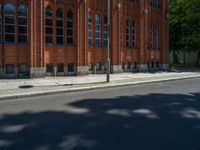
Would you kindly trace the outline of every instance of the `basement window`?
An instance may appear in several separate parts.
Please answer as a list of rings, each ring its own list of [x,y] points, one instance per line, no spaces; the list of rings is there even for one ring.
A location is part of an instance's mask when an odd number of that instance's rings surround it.
[[[6,74],[13,74],[14,72],[14,65],[12,64],[7,64],[6,67]]]

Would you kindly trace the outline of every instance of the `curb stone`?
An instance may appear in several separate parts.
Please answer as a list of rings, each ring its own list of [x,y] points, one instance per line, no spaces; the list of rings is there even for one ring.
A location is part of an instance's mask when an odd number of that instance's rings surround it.
[[[200,76],[200,75],[192,75],[194,76],[178,77],[173,78],[173,77],[165,79],[148,80],[144,81],[136,81],[121,83],[104,83],[103,85],[99,85],[102,83],[98,83],[95,85],[76,87],[69,88],[69,87],[66,89],[52,90],[40,92],[36,92],[17,94],[10,95],[0,96],[0,100],[6,101],[7,100],[17,99],[22,98],[33,97],[49,95],[65,93],[77,92],[90,90],[103,89],[107,88],[107,89],[115,87],[121,87],[131,85],[143,84],[150,83],[162,82],[178,80],[190,79],[195,78],[199,78]]]

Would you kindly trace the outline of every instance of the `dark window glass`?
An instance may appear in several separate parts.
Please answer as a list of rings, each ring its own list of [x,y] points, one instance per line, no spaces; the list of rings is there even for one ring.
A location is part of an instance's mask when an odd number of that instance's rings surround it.
[[[27,36],[27,28],[22,26],[19,26],[18,29],[18,33],[21,34],[26,34]]]
[[[20,35],[18,41],[20,43],[27,43],[27,35]]]
[[[62,63],[60,64],[58,64],[58,72],[64,72],[64,64]]]
[[[92,16],[91,12],[88,12],[88,47],[92,47],[93,43],[92,40],[93,36],[92,35],[93,31],[92,24]]]
[[[15,42],[15,7],[13,3],[8,2],[8,4],[7,2],[4,6],[4,33],[5,31],[4,38],[5,42],[7,42],[11,43]]]
[[[28,39],[27,41],[28,35],[28,11],[27,13],[28,9],[27,6],[23,4],[21,4],[18,8],[18,42],[21,43],[27,43]]]
[[[47,64],[46,67],[46,72],[49,73],[53,73],[53,64]]]
[[[6,67],[6,74],[13,74],[14,72],[14,65],[12,64],[7,64]]]
[[[132,26],[132,45],[135,49],[137,46],[137,25],[136,21],[133,21]]]
[[[68,72],[74,72],[74,65],[75,64],[72,63],[68,64]]]
[[[64,44],[64,12],[62,8],[58,8],[56,11],[56,43],[59,44]]]
[[[50,36],[48,36],[47,34],[45,39],[46,43],[50,43],[48,44],[53,43],[53,36],[48,35]]]
[[[63,8],[62,10],[62,8],[58,8],[56,11],[56,17],[60,18],[64,18]]]
[[[154,48],[154,25],[152,23],[150,30],[150,48]]]
[[[25,64],[20,64],[19,67],[19,73],[27,73],[28,69],[27,71],[27,65]]]
[[[45,37],[45,42],[48,44],[53,44],[53,11],[50,7],[46,7],[45,12],[45,32],[46,30]]]
[[[14,15],[15,11],[15,7],[13,3],[8,2],[8,4],[7,2],[4,6],[4,12],[10,14],[8,13],[13,13]]]
[[[15,31],[15,26],[11,25],[6,25],[5,28],[5,33],[14,33]]]
[[[26,25],[25,26],[28,24],[27,20],[28,22],[27,18],[23,17],[20,18],[19,16],[18,20],[18,24],[22,25]]]
[[[101,71],[101,63],[97,63],[96,65],[96,69],[97,71]]]
[[[107,48],[108,44],[108,20],[107,16],[104,16],[104,35],[103,33],[104,39],[104,43],[103,41],[104,48]]]
[[[126,23],[126,47],[129,48],[130,48],[130,20],[127,20]]]
[[[46,27],[46,34],[51,35],[53,34],[53,28],[49,27]]]
[[[49,18],[53,17],[53,10],[49,7],[47,7],[45,12],[45,16],[47,17],[51,17]]]
[[[15,16],[13,15],[5,15],[5,23],[8,24],[14,24],[15,22]]]
[[[21,16],[27,16],[28,12],[27,6],[22,4],[18,7],[18,15]]]
[[[99,14],[96,14],[95,19],[96,23],[95,27],[96,27],[95,33],[96,31],[96,40],[95,38],[96,42],[96,47],[101,47],[101,18]]]
[[[70,9],[67,13],[67,44],[69,45],[73,45],[74,43],[74,16],[72,11]]]

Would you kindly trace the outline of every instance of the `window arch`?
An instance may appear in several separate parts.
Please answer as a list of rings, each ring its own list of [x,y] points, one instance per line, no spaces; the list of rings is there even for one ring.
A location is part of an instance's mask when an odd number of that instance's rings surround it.
[[[18,11],[18,42],[21,43],[27,43],[28,37],[28,9],[26,5],[25,4],[21,4],[20,6],[19,4]]]
[[[101,16],[98,14],[96,14],[95,17],[95,28],[96,38],[95,40],[96,42],[95,41],[96,47],[101,47]]]
[[[159,49],[159,25],[157,23],[155,31],[155,38],[156,42],[155,40],[156,44],[155,42],[156,46],[156,49]]]
[[[104,29],[103,33],[104,31],[103,37],[104,35],[104,41],[103,42],[104,48],[107,48],[108,44],[108,33],[109,35],[108,30],[108,20],[107,16],[104,16],[104,23],[103,21],[104,25]]]
[[[154,48],[154,25],[152,24],[150,28],[150,48]]]
[[[73,45],[74,43],[74,14],[72,10],[71,9],[67,11],[67,45]]]
[[[134,20],[133,19],[132,26],[132,45],[135,49],[137,46],[137,22]]]
[[[13,3],[9,2],[5,4],[4,7],[4,41],[8,43],[14,43],[15,41],[15,28],[16,20],[15,16],[16,18],[15,11],[15,5]]]
[[[53,9],[52,11],[51,7],[46,7],[45,12],[45,32],[46,30],[45,40],[47,44],[53,44]]]
[[[58,45],[62,44],[60,45],[64,44],[64,12],[62,8],[57,8],[56,13],[56,44],[60,44]]]
[[[92,21],[93,20],[92,17],[92,13],[90,12],[88,12],[88,46],[91,47],[92,47],[92,37],[93,39],[92,32],[93,32]]]
[[[130,48],[130,26],[131,28],[130,24],[130,20],[128,18],[126,21],[126,47],[129,48]]]

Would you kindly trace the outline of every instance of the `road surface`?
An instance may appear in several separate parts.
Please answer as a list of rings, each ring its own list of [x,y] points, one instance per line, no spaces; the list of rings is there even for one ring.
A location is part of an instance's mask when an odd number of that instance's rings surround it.
[[[86,91],[36,97],[4,101],[0,101],[0,150],[200,150],[200,77],[193,79],[182,80],[145,84]]]

